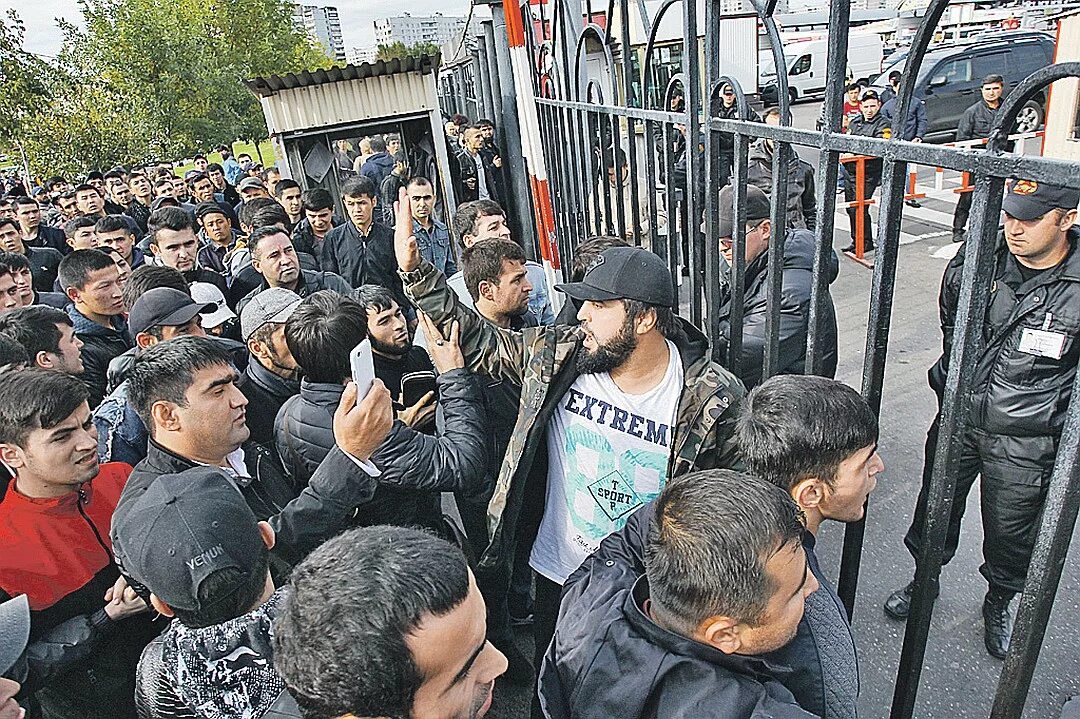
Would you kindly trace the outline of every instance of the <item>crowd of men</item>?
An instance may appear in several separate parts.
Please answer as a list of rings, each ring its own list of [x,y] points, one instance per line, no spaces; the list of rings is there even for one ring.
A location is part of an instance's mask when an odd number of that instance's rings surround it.
[[[370,156],[360,163],[339,146],[340,193],[308,188],[225,148],[220,165],[200,156],[181,178],[167,165],[93,172],[76,184],[55,176],[38,188],[10,187],[0,211],[0,632],[0,717],[100,717],[394,717],[471,719],[485,714],[503,682],[532,688],[534,718],[692,717],[856,717],[859,691],[858,652],[845,609],[815,557],[821,523],[858,521],[882,471],[877,419],[857,391],[831,378],[838,362],[835,311],[825,302],[822,376],[805,375],[814,253],[813,212],[800,196],[814,179],[802,177],[784,228],[771,226],[768,187],[746,186],[746,287],[737,367],[714,363],[709,343],[732,341],[730,313],[712,339],[680,316],[674,278],[660,257],[616,234],[583,238],[575,248],[569,281],[552,287],[512,235],[500,198],[499,161],[485,123],[453,123],[461,204],[440,220],[432,180],[408,174],[399,136],[367,137]],[[1032,181],[1010,183],[970,424],[966,430],[947,554],[955,550],[967,491],[982,475],[986,649],[999,659],[1009,650],[1012,599],[1023,583],[1080,352],[1077,191]],[[785,235],[778,377],[763,377],[770,238]],[[962,264],[959,258],[947,267],[940,296],[944,351],[930,376],[940,397],[947,372]],[[925,482],[906,543],[918,559],[938,426],[927,437]],[[364,391],[354,383],[351,353],[369,340],[377,379]],[[719,196],[721,251],[731,262],[733,222],[730,185]],[[887,599],[888,615],[907,617],[910,584]],[[532,634],[533,657],[517,647],[522,631]],[[773,148],[762,144],[753,156],[764,169]],[[879,98],[860,96],[862,121]]]

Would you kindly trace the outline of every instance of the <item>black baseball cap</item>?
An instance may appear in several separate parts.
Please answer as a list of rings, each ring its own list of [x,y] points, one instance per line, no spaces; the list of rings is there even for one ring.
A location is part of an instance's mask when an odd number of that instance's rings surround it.
[[[746,222],[758,222],[771,217],[771,206],[769,198],[761,189],[754,185],[746,184]],[[719,210],[719,238],[729,238],[734,236],[733,225],[733,205],[732,198],[733,188],[730,184],[721,189],[718,200]]]
[[[555,285],[555,287],[577,301],[606,301],[620,299],[631,299],[655,306],[674,307],[676,301],[671,273],[661,258],[649,251],[636,247],[612,247],[602,252],[590,266],[580,282]]]
[[[1008,182],[1006,194],[1002,202],[1002,210],[1013,218],[1024,221],[1035,220],[1053,209],[1076,209],[1080,202],[1080,190],[1064,186],[1032,180],[1017,179]]]
[[[161,326],[180,326],[186,324],[202,312],[212,312],[217,309],[215,303],[203,304],[195,302],[190,296],[179,290],[172,288],[159,287],[146,291],[135,303],[130,312],[128,320],[130,333],[134,336],[151,328]]]
[[[195,215],[197,219],[201,221],[205,217],[212,214],[221,214],[227,218],[228,216],[223,208],[215,202],[205,202],[198,204],[195,208]]]
[[[878,92],[872,89],[867,89],[861,96],[860,101],[865,101],[870,99],[877,100],[881,100]]]
[[[256,517],[230,478],[218,468],[199,466],[178,473],[159,476],[122,514],[115,517],[112,529],[114,548],[126,572],[171,608],[191,612],[201,611],[230,596],[248,584],[251,572],[262,566],[266,547]],[[224,582],[212,596],[199,598],[200,587],[207,578],[222,569],[240,570],[239,578],[233,587]]]

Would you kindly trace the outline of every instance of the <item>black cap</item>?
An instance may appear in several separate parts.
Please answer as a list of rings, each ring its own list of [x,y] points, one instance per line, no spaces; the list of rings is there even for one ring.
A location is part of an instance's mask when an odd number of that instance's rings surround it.
[[[128,320],[130,334],[134,336],[151,328],[161,326],[180,326],[186,324],[202,312],[212,312],[217,309],[215,303],[203,304],[195,302],[190,296],[179,290],[172,288],[159,287],[147,291],[136,301],[130,312]]]
[[[206,216],[213,214],[221,214],[224,216],[228,217],[224,209],[215,202],[205,202],[198,204],[195,208],[195,215],[198,220],[202,220]]]
[[[769,198],[759,187],[747,183],[746,190],[746,222],[757,222],[771,217],[771,206]],[[731,185],[727,185],[719,192],[719,238],[729,238],[734,236],[733,227],[733,206],[732,197],[733,189]]]
[[[1013,218],[1024,221],[1035,220],[1053,209],[1076,209],[1080,202],[1080,190],[1064,186],[1031,180],[1016,179],[1008,182],[1007,191],[1002,203],[1002,210]]]
[[[251,572],[260,565],[265,546],[256,517],[228,476],[217,468],[198,466],[179,473],[160,476],[120,514],[114,517],[112,536],[116,554],[128,574],[173,609],[197,612],[231,595],[246,584]],[[199,598],[199,589],[203,582],[217,571],[229,568],[240,570],[242,577],[235,586],[220,586],[214,596]]]
[[[559,290],[576,300],[606,301],[620,299],[631,299],[657,306],[674,307],[676,301],[671,273],[661,258],[645,249],[634,247],[612,247],[601,253],[587,270],[581,282],[556,285]]]
[[[860,101],[865,101],[869,99],[880,100],[878,92],[872,89],[867,89],[861,96]]]

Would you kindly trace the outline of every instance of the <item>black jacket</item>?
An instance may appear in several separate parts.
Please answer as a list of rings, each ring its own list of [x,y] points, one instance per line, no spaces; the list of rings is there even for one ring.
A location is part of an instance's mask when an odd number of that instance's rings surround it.
[[[281,581],[283,567],[294,565],[321,543],[342,530],[357,508],[371,500],[377,483],[347,455],[335,446],[304,487],[286,474],[277,457],[254,441],[243,444],[245,464],[252,478],[236,478],[235,482],[256,517],[271,523],[277,538],[272,553],[276,580]],[[146,458],[135,467],[120,498],[114,518],[129,510],[134,499],[141,495],[156,478],[164,474],[181,472],[197,465],[150,440]],[[123,567],[122,556],[116,560]]]
[[[310,254],[315,260],[317,269],[321,269],[321,258],[323,241],[317,240],[314,234],[309,221],[303,217],[294,227],[291,234],[294,248],[297,252]],[[343,221],[335,214],[331,220],[332,228],[340,226]]]
[[[1069,254],[1061,264],[1023,283],[1017,264],[1000,234],[988,308],[982,324],[983,349],[975,366],[970,424],[991,434],[1022,438],[1056,437],[1061,433],[1080,358],[1080,252],[1076,249],[1080,238],[1080,228],[1074,227],[1067,232],[1071,247]],[[939,301],[944,353],[930,371],[930,384],[941,398],[948,369],[960,289],[964,250],[963,245],[945,270]],[[1020,349],[1023,336],[1032,330],[1044,330],[1065,336],[1061,356],[1057,359],[1029,353]]]
[[[891,120],[883,113],[879,112],[872,120],[867,121],[861,114],[850,121],[848,129],[849,134],[859,136],[887,139],[891,137]],[[866,159],[864,164],[866,181],[875,184],[879,184],[883,167],[883,158]],[[856,175],[855,165],[849,163],[847,170],[853,182]]]
[[[394,215],[394,203],[398,201],[399,195],[399,190],[407,186],[407,180],[392,172],[385,177],[380,185],[380,201],[379,208],[382,214],[382,222],[388,225],[392,226],[395,220]]]
[[[423,525],[435,528],[442,522],[438,493],[442,491],[483,492],[486,475],[486,433],[479,388],[475,377],[466,370],[453,370],[437,377],[443,428],[439,436],[433,437],[417,432],[396,419],[388,436],[370,459],[381,472],[375,497],[357,518],[359,524]],[[288,400],[279,413],[274,427],[278,450],[284,464],[298,481],[303,482],[334,446],[332,427],[333,415],[345,386],[337,384],[313,383],[302,380],[299,395]]]
[[[964,110],[957,127],[957,140],[961,141],[989,137],[990,132],[997,110],[989,106],[981,99]]]
[[[479,181],[474,156],[467,151],[463,149],[456,155],[457,171],[453,176],[455,196],[458,204],[479,199]],[[484,153],[477,153],[483,167],[489,196],[492,200],[500,201],[496,177],[497,171],[489,157],[485,157]],[[478,183],[472,188],[466,187],[465,180],[476,179]]]
[[[814,170],[809,164],[801,160],[796,152],[792,149],[787,169],[787,227],[814,230],[816,225],[816,208]],[[748,153],[747,180],[771,197],[772,191],[772,171],[775,155],[774,144],[762,138],[752,144]]]
[[[666,630],[651,621],[641,607],[648,598],[648,585],[643,573],[643,546],[652,508],[650,504],[631,516],[624,528],[603,540],[597,550],[566,581],[556,631],[539,672],[538,691],[541,706],[547,719],[666,719],[673,717],[703,719],[809,719],[813,716],[799,707],[791,694],[776,678],[787,671],[761,657],[728,654]]]
[[[812,272],[815,241],[814,234],[807,230],[790,230],[787,235],[784,250],[779,336],[778,374],[805,374],[806,349],[813,278]],[[746,266],[742,348],[739,376],[749,389],[761,382],[766,337],[765,332],[767,308],[768,251]],[[835,373],[837,362],[837,331],[835,311],[830,295],[825,304],[825,324],[822,338],[824,358],[821,374],[831,378]],[[728,296],[722,308],[719,347],[722,357],[726,355],[730,333],[730,288],[724,287]],[[833,251],[826,271],[831,284],[838,277],[839,263]]]
[[[67,311],[73,322],[75,334],[84,344],[81,350],[81,356],[84,372],[80,377],[89,390],[89,403],[91,408],[96,407],[107,394],[107,372],[110,362],[134,346],[128,332],[126,321],[118,316],[113,328],[105,328],[82,315],[73,304],[68,306]]]
[[[393,171],[395,164],[394,158],[389,153],[384,151],[370,156],[364,163],[360,170],[360,174],[365,176],[372,180],[375,184],[376,188],[380,187],[384,179]]]
[[[297,285],[294,291],[302,298],[320,290],[332,290],[344,295],[349,294],[352,288],[343,278],[333,272],[317,271],[301,269]],[[238,316],[251,299],[261,292],[269,288],[268,283],[263,279],[260,285],[245,295],[237,302],[235,310]]]
[[[24,241],[28,247],[43,248],[52,248],[64,255],[72,251],[71,246],[67,244],[65,233],[59,228],[41,224],[38,229],[36,239]]]
[[[183,277],[189,284],[197,282],[201,282],[211,284],[218,288],[226,298],[230,297],[228,284],[224,275],[212,270],[197,264],[193,269],[182,273]]]
[[[50,291],[42,292],[34,291],[34,299],[32,304],[37,305],[43,305],[53,307],[57,309],[65,310],[71,304],[70,301],[64,294]]]
[[[289,398],[299,393],[299,381],[282,378],[264,367],[253,357],[249,362],[239,388],[248,400],[246,411],[247,423],[251,433],[250,439],[271,448],[274,443],[274,421],[280,409]]]
[[[372,223],[368,236],[364,238],[350,220],[332,229],[324,238],[321,260],[322,269],[339,275],[355,289],[365,284],[377,284],[389,290],[403,309],[411,306],[404,294],[400,277],[397,272],[397,262],[394,250],[394,230],[388,226],[378,223]]]
[[[109,362],[107,372],[107,389],[110,394],[122,383],[126,380],[138,352],[140,348],[134,346]],[[222,349],[228,351],[237,370],[243,373],[249,362],[249,356],[246,346],[242,343],[228,338],[211,336],[210,339],[221,344]]]
[[[57,279],[58,267],[63,257],[60,252],[50,247],[38,247],[26,246],[26,257],[30,264],[33,289],[38,292],[51,292]]]

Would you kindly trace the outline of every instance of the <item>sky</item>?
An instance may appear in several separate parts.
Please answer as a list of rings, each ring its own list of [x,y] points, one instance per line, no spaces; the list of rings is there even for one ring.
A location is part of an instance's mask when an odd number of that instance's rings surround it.
[[[62,38],[54,18],[61,17],[78,24],[81,17],[76,0],[0,0],[0,8],[5,16],[8,9],[15,8],[26,26],[25,50],[47,56],[54,56],[60,48]],[[403,6],[402,0],[307,0],[310,4],[327,5],[334,4],[338,9],[342,24],[343,41],[346,47],[374,45],[373,21],[378,18],[401,14]],[[410,0],[407,6],[411,15],[423,15],[441,12],[447,15],[467,16],[469,0]]]

